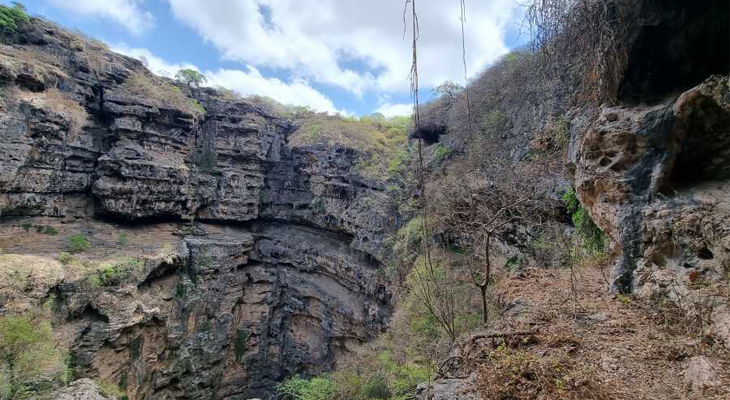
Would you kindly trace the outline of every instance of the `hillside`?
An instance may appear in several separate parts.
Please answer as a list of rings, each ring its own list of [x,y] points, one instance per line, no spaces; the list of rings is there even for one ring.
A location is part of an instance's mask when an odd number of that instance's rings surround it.
[[[0,6],[0,400],[51,400],[370,400],[727,399],[730,394],[730,16],[727,1],[531,1],[525,15],[534,42],[508,53],[463,86],[445,81],[413,117],[345,117],[155,75],[139,60],[112,52],[105,44],[11,6]]]

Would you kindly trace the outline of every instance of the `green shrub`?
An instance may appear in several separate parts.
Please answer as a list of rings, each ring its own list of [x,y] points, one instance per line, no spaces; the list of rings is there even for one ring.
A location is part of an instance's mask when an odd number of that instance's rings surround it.
[[[562,199],[565,204],[567,212],[571,215],[571,218],[576,230],[576,234],[583,248],[593,254],[603,253],[607,246],[607,237],[593,221],[590,216],[579,201],[574,190],[570,189],[563,194]]]
[[[482,122],[481,127],[484,132],[489,135],[498,135],[502,133],[506,130],[508,125],[510,121],[508,117],[504,114],[498,110],[492,110],[484,114]]]
[[[331,400],[335,398],[336,392],[336,387],[334,382],[327,377],[317,377],[307,380],[296,376],[289,379],[277,386],[278,393],[285,398],[293,400]]]
[[[378,351],[372,348],[363,349],[338,364],[338,370],[329,376],[335,384],[337,394],[336,399],[345,400],[390,399],[411,399],[418,385],[429,380],[430,374],[428,367],[417,363],[408,361],[408,356],[404,357],[405,353],[420,359],[422,356],[414,354],[411,349],[404,349],[399,345],[395,351],[402,353],[399,357],[394,356],[388,348]],[[397,347],[386,339],[379,342],[389,348]]]
[[[66,252],[61,252],[56,258],[56,260],[60,262],[63,265],[68,265],[74,263],[76,260],[76,258],[70,254]]]
[[[21,5],[17,4],[15,6],[11,7],[0,5],[0,37],[9,34],[16,34],[21,26],[29,22],[31,20]]]
[[[393,250],[398,257],[405,262],[409,263],[414,261],[420,250],[425,234],[423,227],[423,219],[420,217],[415,217],[407,222],[402,228],[400,228],[393,239]]]
[[[21,224],[22,230],[23,228],[26,232],[30,231],[30,229],[34,226],[31,223],[27,222]]]
[[[376,374],[369,379],[365,384],[362,389],[363,396],[367,399],[390,399],[392,395],[385,378],[382,374]]]
[[[187,87],[200,87],[203,83],[207,82],[207,78],[204,75],[197,71],[192,69],[181,69],[176,73],[175,78],[177,80],[189,86]]]
[[[120,233],[118,236],[117,241],[117,245],[120,247],[125,247],[129,242],[129,235],[126,233]]]
[[[5,399],[11,399],[21,395],[26,392],[32,382],[34,388],[48,388],[65,383],[67,375],[66,356],[65,352],[57,347],[53,341],[51,324],[48,318],[40,316],[26,315],[7,315],[0,318],[0,362],[2,366],[0,376],[0,391]]]
[[[453,151],[451,148],[444,146],[440,144],[436,144],[433,155],[434,159],[436,162],[440,162],[449,157]]]
[[[175,296],[179,298],[184,298],[187,293],[187,291],[185,283],[181,280],[176,284],[175,291]]]
[[[100,389],[102,395],[109,397],[113,397],[119,399],[127,396],[125,391],[121,389],[119,385],[114,384],[114,383],[107,380],[97,380],[96,382]]]
[[[83,252],[87,250],[91,247],[91,243],[85,236],[80,234],[77,234],[72,236],[68,239],[66,248],[69,253],[75,254]]]
[[[373,179],[387,180],[393,177],[390,171],[398,169],[398,162],[392,162],[396,158],[402,156],[402,151],[408,147],[407,139],[410,120],[406,117],[400,117],[386,118],[381,115],[365,116],[361,118],[335,116],[303,110],[299,110],[292,114],[299,128],[291,138],[291,143],[296,146],[321,144],[322,145],[342,145],[358,150],[361,154],[355,169],[362,175]]]
[[[247,345],[250,334],[244,330],[239,330],[237,333],[235,343],[235,358],[237,362],[241,362],[247,348]]]
[[[93,283],[98,283],[98,286],[108,287],[120,285],[130,280],[138,279],[144,271],[144,260],[132,257],[128,257],[114,263],[104,265],[93,273],[98,279],[98,281],[94,280]]]
[[[50,226],[46,226],[40,225],[36,227],[36,231],[39,233],[48,235],[52,236],[56,236],[58,233],[58,231],[52,227]]]
[[[121,88],[133,95],[144,99],[159,107],[166,107],[175,108],[194,116],[200,118],[205,114],[205,110],[197,101],[186,96],[181,89],[163,78],[158,77],[148,74],[138,72],[129,77],[122,85]]]

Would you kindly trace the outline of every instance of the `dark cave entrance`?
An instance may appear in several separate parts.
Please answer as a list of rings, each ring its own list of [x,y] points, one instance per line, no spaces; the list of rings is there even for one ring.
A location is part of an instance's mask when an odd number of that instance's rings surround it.
[[[422,126],[411,134],[411,139],[422,139],[428,145],[432,145],[438,142],[441,136],[447,134],[447,128],[445,125],[433,124],[427,124]]]
[[[724,181],[730,179],[730,118],[725,110],[721,107],[710,97],[702,96],[694,100],[693,113],[685,120],[677,121],[676,129],[684,131],[685,138],[676,157],[667,187],[669,189],[687,188],[706,181]]]
[[[651,102],[658,101],[669,95],[680,93],[700,83],[712,74],[727,74],[730,70],[730,3],[726,0],[696,1],[690,2],[683,0],[651,1],[652,14],[668,15],[664,22],[654,25],[647,23],[641,29],[630,51],[629,59],[619,93],[619,100],[630,103]]]

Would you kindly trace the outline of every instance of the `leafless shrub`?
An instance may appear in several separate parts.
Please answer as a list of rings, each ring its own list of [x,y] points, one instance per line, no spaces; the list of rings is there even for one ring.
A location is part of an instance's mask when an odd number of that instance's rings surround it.
[[[596,103],[616,100],[628,58],[628,28],[630,16],[627,12],[627,7],[622,6],[615,0],[532,0],[527,10],[526,18],[531,28],[534,47],[544,58],[543,70],[579,88],[577,99],[592,101]]]
[[[471,281],[480,291],[482,298],[482,314],[484,324],[488,323],[488,308],[487,304],[488,290],[496,266],[498,241],[509,241],[518,226],[541,225],[542,212],[536,197],[533,183],[515,169],[505,149],[501,148],[498,141],[490,141],[482,146],[475,146],[475,151],[467,153],[465,160],[453,166],[447,173],[430,183],[432,198],[433,224],[435,232],[443,232],[453,244],[467,253],[467,264]],[[478,150],[487,150],[488,157],[483,157],[484,152]]]
[[[717,340],[712,329],[712,317],[714,309],[721,303],[722,293],[718,293],[714,286],[696,275],[690,274],[690,281],[694,276],[696,280],[687,285],[671,280],[663,291],[656,292],[649,298],[655,322],[673,336],[694,338],[697,342],[697,350],[702,353],[715,344]]]

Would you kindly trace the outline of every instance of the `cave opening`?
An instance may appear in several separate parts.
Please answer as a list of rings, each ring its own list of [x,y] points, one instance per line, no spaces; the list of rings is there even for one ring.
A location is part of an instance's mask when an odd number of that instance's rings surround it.
[[[700,96],[693,106],[695,110],[689,118],[678,122],[675,129],[683,131],[684,139],[675,160],[669,180],[669,188],[678,189],[694,186],[702,182],[715,181],[725,181],[730,179],[730,119],[726,111],[716,103],[711,97]]]
[[[432,145],[438,142],[441,136],[447,134],[447,127],[444,125],[432,124],[428,124],[422,126],[411,134],[411,139],[422,139],[428,145]]]
[[[622,101],[630,103],[652,102],[660,100],[670,95],[680,93],[700,83],[709,76],[715,74],[727,74],[730,69],[730,4],[727,0],[717,0],[688,2],[681,0],[665,0],[654,4],[655,14],[669,14],[662,23],[655,24],[647,23],[640,29],[631,49],[618,97]],[[720,45],[717,41],[726,42]]]

